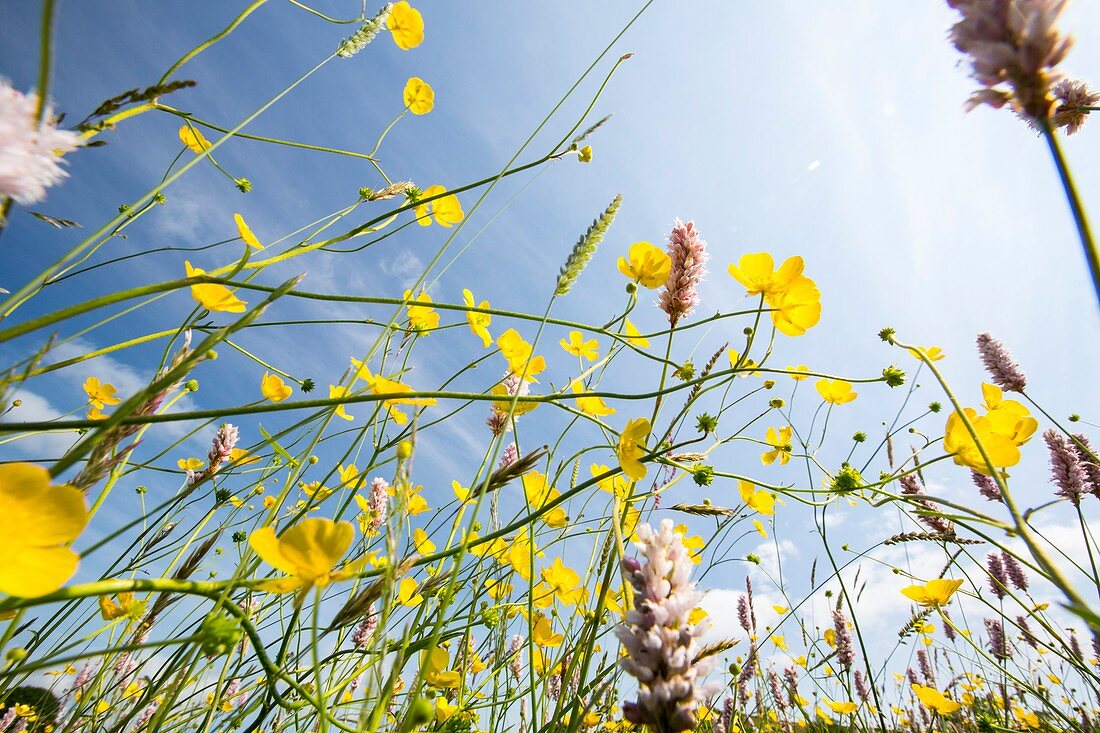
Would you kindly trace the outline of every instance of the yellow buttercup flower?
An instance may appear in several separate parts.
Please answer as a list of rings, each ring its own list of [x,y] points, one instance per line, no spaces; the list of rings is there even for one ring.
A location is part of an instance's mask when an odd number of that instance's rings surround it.
[[[350,563],[340,570],[335,570],[336,565],[351,545],[354,535],[354,528],[349,522],[337,522],[324,518],[308,518],[300,521],[278,536],[272,526],[266,526],[252,532],[248,540],[252,548],[265,562],[290,576],[261,583],[258,588],[276,593],[296,593],[296,603],[300,603],[311,588],[327,586],[330,582],[346,579],[357,573],[362,563]]]
[[[413,114],[418,115],[428,114],[434,107],[434,91],[430,85],[418,77],[412,77],[407,80],[403,93],[404,104]]]
[[[88,398],[89,403],[95,408],[100,410],[106,405],[115,405],[120,403],[121,399],[115,395],[117,391],[115,386],[109,383],[101,382],[98,378],[91,376],[86,379],[82,386]]]
[[[502,554],[502,561],[512,567],[513,571],[526,581],[530,581],[532,571],[531,558],[533,547],[533,543],[528,533],[527,527],[522,527],[509,544],[505,542]],[[533,553],[537,556],[543,553]]]
[[[622,529],[624,536],[628,537],[633,541],[637,541],[636,535],[636,530],[641,518],[641,510],[636,507],[633,503],[629,503],[624,507],[622,515]]]
[[[954,463],[987,475],[991,472],[980,450],[959,414],[955,412],[948,417],[943,442],[944,450],[953,455]],[[964,412],[971,423],[994,468],[1004,468],[1016,465],[1022,457],[1018,447],[1010,438],[993,431],[991,422],[985,417],[979,416],[973,408],[964,408]]]
[[[776,271],[773,257],[767,253],[744,254],[736,265],[731,263],[728,267],[729,274],[747,289],[747,295],[761,295],[770,296],[785,290],[801,275],[804,267],[803,259],[797,256],[788,258]]]
[[[452,489],[460,504],[465,504],[471,500],[471,489],[468,487],[464,487],[456,480],[452,480]]]
[[[398,584],[398,600],[403,606],[414,607],[420,604],[424,599],[422,595],[418,592],[418,584],[414,578],[406,577]]]
[[[359,470],[354,463],[349,463],[348,467],[344,468],[343,463],[337,463],[337,473],[340,474],[340,486],[352,486],[359,482]]]
[[[946,697],[944,693],[934,688],[914,683],[910,686],[917,697],[924,706],[940,714],[946,715],[954,712],[960,709],[963,705]]]
[[[560,557],[555,557],[550,566],[541,570],[541,576],[554,596],[565,605],[574,605],[583,597],[584,589],[580,584],[580,577],[578,573],[564,565]]]
[[[778,459],[782,466],[789,462],[792,450],[791,443],[793,432],[793,426],[786,426],[779,429],[770,426],[766,431],[765,442],[773,448],[766,452],[761,455],[761,460],[764,465],[770,465]]]
[[[436,647],[421,653],[421,661],[424,682],[430,686],[438,688],[452,688],[457,687],[461,684],[462,676],[458,670],[448,670],[449,656],[446,649],[442,647]]]
[[[626,612],[622,605],[622,590],[608,589],[605,599],[605,606],[612,614],[622,615]],[[701,607],[692,610],[692,615],[697,611],[702,611]]]
[[[414,516],[431,510],[428,503],[421,493],[423,487],[419,485],[411,489],[402,488],[403,498],[406,513],[410,516]],[[393,489],[391,486],[391,493]]]
[[[180,141],[194,153],[200,154],[211,147],[210,143],[197,128],[185,124],[180,127],[178,133]]]
[[[630,481],[621,474],[616,475],[600,480],[597,484],[600,489],[621,498],[626,498],[630,491]],[[590,465],[590,471],[593,477],[599,476],[611,470],[608,466],[594,463]]]
[[[277,374],[270,374],[265,371],[261,381],[261,391],[264,397],[273,402],[281,402],[290,396],[293,390]]]
[[[752,376],[760,376],[760,372],[755,369],[759,366],[752,358],[742,358],[741,354],[735,349],[727,349],[727,355],[732,369],[738,370],[741,373],[737,376],[745,377]]]
[[[234,293],[224,286],[217,283],[203,283],[190,286],[192,297],[206,309],[213,312],[224,312],[237,313],[244,312],[247,303],[236,297]],[[205,274],[204,270],[192,267],[189,261],[185,261],[186,277],[191,277]]]
[[[460,709],[457,703],[453,704],[449,703],[444,697],[437,697],[435,701],[435,720],[437,724],[443,724],[455,714]]]
[[[647,348],[651,345],[648,340],[640,335],[640,332],[634,324],[629,319],[624,317],[623,328],[623,333],[629,343],[640,348]]]
[[[558,647],[564,640],[564,635],[553,632],[551,620],[539,612],[535,617],[535,621],[532,625],[532,629],[531,633],[533,641],[537,646],[544,647]]]
[[[436,551],[436,546],[428,537],[427,533],[423,529],[415,528],[413,534],[413,543],[418,553],[422,555],[429,555]]]
[[[616,408],[607,405],[603,398],[595,395],[590,395],[584,391],[580,379],[572,381],[572,391],[579,396],[575,400],[578,409],[587,414],[598,417],[614,414],[617,412]]]
[[[683,547],[688,550],[689,558],[693,564],[700,564],[702,557],[702,551],[705,547],[705,542],[701,535],[689,535],[686,524],[679,524],[674,527],[674,532],[681,534]]]
[[[787,366],[788,376],[795,381],[802,381],[808,378],[808,373],[810,372],[810,368],[806,365],[799,365],[795,366]]]
[[[594,339],[585,340],[583,334],[579,331],[574,330],[569,332],[568,339],[561,339],[559,343],[563,349],[568,353],[590,361],[596,360],[599,355],[598,351],[599,347],[598,341]]]
[[[350,395],[349,389],[341,385],[329,385],[329,399],[338,399],[346,397]],[[346,405],[340,404],[335,407],[335,414],[342,419],[352,422],[355,418],[345,411]]]
[[[195,457],[190,457],[177,460],[177,464],[180,469],[186,471],[195,471],[201,468],[205,465],[204,461]]]
[[[401,50],[409,50],[420,45],[424,39],[424,25],[421,13],[410,5],[406,0],[401,0],[392,6],[386,22],[395,43]]]
[[[668,254],[661,249],[648,242],[643,241],[632,244],[628,252],[628,258],[619,257],[618,262],[618,268],[623,275],[649,289],[655,289],[664,285],[668,279],[671,268],[671,260]]]
[[[617,448],[617,455],[624,474],[635,481],[643,479],[647,472],[645,465],[640,462],[639,458],[645,455],[644,441],[651,431],[651,426],[649,420],[644,418],[637,418],[629,421],[622,431]]]
[[[500,415],[507,416],[511,408],[511,414],[515,417],[520,417],[534,410],[539,406],[538,402],[517,401],[514,405],[512,404],[514,395],[510,394],[507,387],[504,384],[498,383],[491,388],[491,393],[501,399],[495,400],[491,403],[493,411]]]
[[[825,402],[835,405],[840,405],[848,403],[856,399],[858,393],[854,392],[851,384],[843,380],[820,379],[816,383],[816,389]]]
[[[235,213],[234,218],[240,238],[250,247],[261,251],[264,247],[259,241],[243,218],[239,213]]]
[[[539,511],[547,504],[561,497],[561,492],[548,484],[547,476],[537,471],[530,471],[522,475],[521,479],[526,500],[532,510]],[[568,517],[563,507],[558,506],[541,515],[542,521],[552,528],[559,529],[568,525]]]
[[[1036,431],[1038,424],[1024,405],[1014,400],[1004,400],[1002,389],[990,384],[982,384],[987,413],[982,417],[972,408],[966,407],[964,411],[994,467],[1000,469],[1016,465],[1021,457],[1019,447],[1029,441]],[[954,463],[987,475],[991,473],[978,446],[959,413],[954,411],[947,420],[943,442],[945,451],[953,455]]]
[[[45,595],[59,589],[75,572],[80,556],[67,546],[80,535],[89,520],[83,493],[74,487],[66,485],[51,486],[49,472],[42,467],[26,463],[0,464],[0,515],[8,525],[0,537],[0,593],[27,598]]]
[[[319,481],[312,481],[314,482],[301,483],[300,488],[309,498],[318,502],[323,501],[333,494],[334,490],[324,485]]]
[[[430,226],[432,216],[434,216],[436,223],[446,228],[450,228],[453,224],[461,222],[464,217],[464,212],[456,195],[452,194],[415,206],[415,213],[418,223],[422,226]],[[428,199],[445,193],[446,189],[440,185],[433,185],[424,190],[421,195],[421,199]]]
[[[410,330],[423,334],[438,327],[440,318],[439,314],[431,307],[432,299],[428,293],[422,291],[414,297],[410,289],[403,292],[403,300],[408,301],[406,305]]]
[[[536,376],[546,369],[545,359],[541,356],[532,357],[533,347],[514,329],[508,329],[497,338],[497,345],[506,360],[512,373],[518,376],[522,376],[525,381],[538,383]]]
[[[501,600],[509,594],[513,590],[513,586],[501,580],[489,578],[485,580],[486,590],[490,597],[497,601]]]
[[[826,698],[825,703],[836,713],[841,715],[854,713],[858,709],[858,705],[854,702],[850,701],[834,701]]]
[[[949,604],[952,596],[963,584],[964,580],[940,579],[934,579],[922,585],[912,585],[902,589],[901,593],[908,598],[923,606],[932,607],[941,606]]]
[[[374,375],[366,367],[364,363],[352,359],[353,364],[358,367],[358,378],[364,379],[374,395],[384,395],[389,398],[382,401],[394,422],[400,425],[407,424],[408,418],[405,412],[399,409],[398,405],[423,406],[429,406],[437,404],[437,400],[433,398],[415,397],[404,397],[400,396],[414,392],[412,387],[401,382]]]
[[[819,321],[821,312],[820,293],[813,280],[802,275],[804,264],[801,257],[790,257],[776,270],[773,259],[767,252],[742,255],[737,265],[730,264],[728,269],[731,276],[743,285],[749,295],[763,295],[770,310],[773,323],[778,331],[789,336],[802,335]]]
[[[819,322],[821,313],[821,294],[813,280],[801,275],[785,289],[766,297],[767,305],[772,308],[771,315],[773,323],[778,331],[788,336],[800,336]]]
[[[581,148],[578,152],[578,162],[585,163],[591,162],[593,155],[592,147],[587,145]]]
[[[105,620],[112,620],[122,618],[128,618],[132,621],[139,621],[145,613],[146,601],[136,600],[134,592],[121,592],[115,596],[117,602],[107,595],[100,596],[98,600],[101,616]]]
[[[1026,406],[1016,400],[1004,399],[1002,389],[992,384],[982,383],[983,397],[991,430],[995,433],[1006,437],[1018,446],[1028,442],[1037,430],[1038,421],[1030,417],[1030,413]]]
[[[236,447],[231,449],[229,458],[231,462],[239,466],[260,461],[260,456],[250,455],[246,449]],[[258,494],[263,492],[263,486],[258,486],[255,491]]]
[[[492,342],[492,338],[487,328],[491,322],[491,315],[487,313],[480,313],[467,311],[466,316],[469,326],[473,334],[481,339],[485,348],[488,348]],[[475,307],[482,309],[490,309],[489,301],[483,300],[479,304],[475,306],[475,302],[474,297],[469,289],[463,289],[463,296],[464,304],[468,307]]]
[[[774,515],[775,498],[769,492],[756,489],[755,485],[748,481],[739,480],[739,489],[741,498],[747,507],[763,515]]]
[[[922,354],[930,361],[934,362],[942,360],[945,356],[941,348],[937,347],[916,347],[909,349],[909,353],[919,360],[920,360]]]

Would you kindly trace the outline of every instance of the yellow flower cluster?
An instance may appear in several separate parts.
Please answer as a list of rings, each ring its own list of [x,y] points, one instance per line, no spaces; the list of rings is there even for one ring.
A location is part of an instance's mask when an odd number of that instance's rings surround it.
[[[1025,406],[1016,400],[1004,399],[1002,389],[992,384],[982,384],[985,414],[980,416],[974,408],[964,407],[966,422],[958,412],[953,412],[947,419],[943,444],[945,451],[952,455],[956,464],[967,467],[982,474],[991,475],[990,463],[996,469],[1002,469],[1016,465],[1021,459],[1020,446],[1029,441],[1038,428],[1038,423]],[[967,428],[966,421],[970,422],[976,436]],[[982,453],[983,448],[989,459],[988,463]]]
[[[789,257],[777,270],[772,256],[766,252],[742,255],[737,264],[728,265],[729,274],[746,288],[748,295],[760,295],[770,309],[772,321],[778,331],[789,336],[799,336],[818,323],[821,314],[820,293],[813,280],[803,275],[804,262],[801,257]]]

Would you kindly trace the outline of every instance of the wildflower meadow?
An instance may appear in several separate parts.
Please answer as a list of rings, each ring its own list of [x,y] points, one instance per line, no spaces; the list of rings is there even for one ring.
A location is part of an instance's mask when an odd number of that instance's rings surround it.
[[[5,732],[724,733],[819,731],[1096,731],[1100,725],[1100,394],[1096,374],[1100,258],[1087,210],[1100,194],[1097,135],[1100,10],[1089,0],[844,1],[547,3],[309,0],[162,3],[41,0],[3,6],[0,25],[0,730]]]

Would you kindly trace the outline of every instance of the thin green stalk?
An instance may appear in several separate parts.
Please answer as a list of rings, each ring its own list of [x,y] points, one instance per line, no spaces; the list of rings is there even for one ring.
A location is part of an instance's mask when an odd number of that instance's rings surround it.
[[[36,91],[38,96],[35,116],[40,126],[44,120],[48,106],[48,100],[51,84],[52,50],[53,33],[55,20],[56,6],[55,0],[44,0],[40,30],[40,48],[38,82]]]
[[[237,133],[235,137],[243,139],[333,154],[368,160],[373,160],[371,155],[340,149],[245,133]],[[192,123],[224,134],[229,132],[229,129],[195,117],[191,114],[157,102],[154,108],[187,120]]]
[[[166,83],[174,72],[208,48],[227,36],[250,15],[268,0],[255,0],[244,9],[227,27],[191,50],[182,57],[165,72],[156,85],[162,85]]]
[[[1042,119],[1040,123],[1054,161],[1072,214],[1079,234],[1098,304],[1100,306],[1100,258],[1084,206],[1081,200],[1056,133],[1048,120]]]

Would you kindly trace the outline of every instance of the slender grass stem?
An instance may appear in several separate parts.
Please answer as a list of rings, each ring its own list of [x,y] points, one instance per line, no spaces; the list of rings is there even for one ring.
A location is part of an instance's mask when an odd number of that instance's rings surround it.
[[[1100,307],[1100,256],[1083,203],[1081,200],[1056,132],[1047,120],[1041,120],[1043,133],[1054,161],[1079,235],[1098,304]]]

